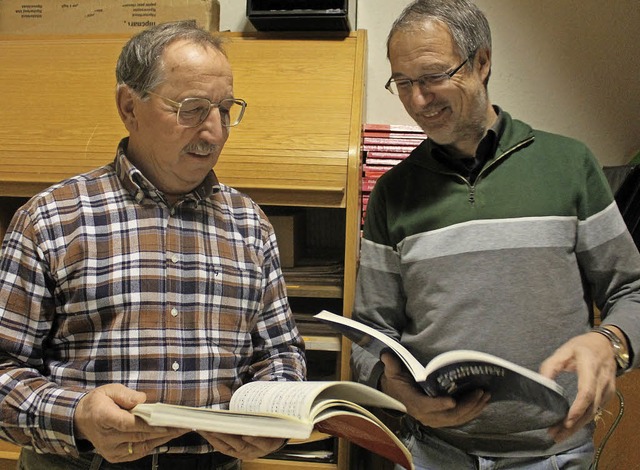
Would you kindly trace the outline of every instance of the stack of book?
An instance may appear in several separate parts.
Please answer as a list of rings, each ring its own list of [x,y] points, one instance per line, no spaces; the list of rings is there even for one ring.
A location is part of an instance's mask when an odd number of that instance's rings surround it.
[[[362,135],[363,176],[362,181],[362,215],[364,216],[370,193],[379,177],[388,170],[408,156],[426,137],[422,129],[416,126],[384,124],[364,124]]]

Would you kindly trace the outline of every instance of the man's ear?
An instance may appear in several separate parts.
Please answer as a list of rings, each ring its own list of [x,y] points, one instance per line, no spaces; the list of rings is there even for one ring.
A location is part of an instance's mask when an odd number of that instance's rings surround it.
[[[134,91],[128,85],[122,85],[117,88],[116,95],[116,103],[119,115],[126,128],[130,133],[137,129],[137,122],[136,107],[139,101]]]
[[[491,51],[488,49],[479,49],[476,54],[475,59],[477,61],[479,68],[479,72],[481,77],[481,81],[484,83],[486,82],[489,76],[491,69]]]

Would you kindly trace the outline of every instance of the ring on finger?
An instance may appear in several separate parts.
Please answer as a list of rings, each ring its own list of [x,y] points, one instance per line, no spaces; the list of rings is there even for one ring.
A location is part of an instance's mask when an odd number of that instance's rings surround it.
[[[134,451],[133,450],[133,444],[132,442],[128,442],[128,448],[127,446],[128,454],[131,455],[132,455]]]

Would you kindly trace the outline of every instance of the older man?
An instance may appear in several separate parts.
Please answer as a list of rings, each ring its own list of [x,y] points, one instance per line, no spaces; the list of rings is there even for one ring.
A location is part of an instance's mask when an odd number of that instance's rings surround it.
[[[138,403],[155,401],[199,407],[225,407],[236,389],[248,380],[303,380],[306,373],[303,344],[293,321],[280,268],[274,231],[259,207],[246,196],[218,182],[213,169],[232,128],[240,122],[247,103],[234,96],[232,71],[219,40],[190,22],[176,22],[156,26],[133,37],[123,49],[117,65],[117,108],[130,136],[120,143],[113,163],[62,182],[37,195],[16,213],[4,240],[0,265],[0,436],[24,447],[19,464],[21,469],[144,469],[159,468],[239,469],[239,459],[261,457],[282,445],[282,440],[209,433],[195,433],[147,426],[127,411]]]

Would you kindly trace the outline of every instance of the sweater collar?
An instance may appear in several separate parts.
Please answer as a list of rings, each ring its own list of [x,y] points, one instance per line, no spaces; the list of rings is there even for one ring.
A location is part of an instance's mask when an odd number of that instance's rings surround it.
[[[516,145],[529,139],[533,136],[533,129],[527,124],[521,121],[513,119],[508,112],[498,108],[501,123],[499,124],[500,128],[496,141],[497,146],[493,149],[493,153],[489,157],[487,163],[489,163],[503,154]],[[453,171],[449,167],[436,159],[433,155],[434,148],[437,144],[427,138],[418,147],[412,151],[407,160],[414,164],[442,173],[450,173]]]

